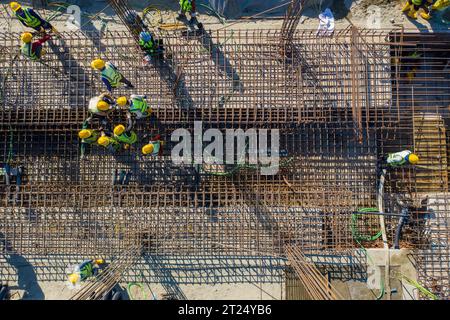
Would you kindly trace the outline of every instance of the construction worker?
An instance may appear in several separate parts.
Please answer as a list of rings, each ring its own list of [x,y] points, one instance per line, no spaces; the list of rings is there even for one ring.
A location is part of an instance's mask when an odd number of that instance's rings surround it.
[[[24,26],[32,28],[39,32],[45,32],[46,30],[50,30],[58,34],[58,32],[49,22],[45,20],[41,17],[31,8],[26,7],[22,7],[18,2],[10,2],[10,7],[14,13],[17,18]]]
[[[389,154],[385,157],[387,165],[391,167],[400,167],[409,164],[416,165],[419,161],[419,157],[415,154],[408,150],[403,151],[390,154]]]
[[[144,51],[145,55],[144,60],[148,63],[152,61],[152,57],[154,57],[162,53],[163,49],[161,45],[162,41],[160,40],[156,41],[150,31],[144,31],[140,33],[139,44],[140,48]]]
[[[101,72],[102,80],[106,86],[109,92],[111,92],[113,88],[119,87],[121,83],[126,85],[127,88],[134,88],[130,81],[125,78],[112,63],[108,62],[105,63],[102,59],[95,59],[91,64],[92,68]]]
[[[101,265],[105,263],[103,259],[94,259],[90,260],[84,260],[81,264],[69,267],[68,270],[69,275],[68,276],[69,283],[74,286],[80,282],[97,275]]]
[[[424,12],[419,13],[424,19],[428,20],[431,18],[430,11],[428,7],[432,4],[434,0],[408,0],[402,9],[402,13],[403,12],[409,11],[408,12],[407,16],[413,19],[417,19],[417,13],[421,7]]]
[[[150,116],[152,111],[152,110],[145,99],[148,97],[144,95],[131,95],[130,100],[123,96],[119,97],[116,101],[117,105],[122,108],[128,108],[127,112],[128,112],[132,115],[134,115],[136,119],[142,119]]]
[[[103,131],[100,137],[97,141],[98,144],[108,149],[109,152],[114,153],[118,152],[121,148],[121,144],[115,137],[111,137],[107,136]]]
[[[438,0],[431,6],[432,11],[435,10],[441,11],[450,6],[450,0]]]
[[[107,92],[105,92],[98,96],[90,99],[88,110],[91,114],[100,117],[106,117],[113,108],[114,100],[114,98]]]
[[[81,159],[85,159],[84,158],[86,151],[87,146],[97,144],[97,141],[100,136],[100,131],[89,129],[87,127],[86,120],[83,126],[82,130],[79,131],[78,135],[81,140]]]
[[[136,143],[138,139],[137,134],[133,131],[132,130],[132,124],[131,119],[129,119],[129,123],[126,128],[125,126],[121,124],[117,125],[114,129],[114,138],[124,144],[124,149],[128,149],[131,146]]]
[[[147,143],[149,144],[144,145],[141,150],[143,155],[157,156],[161,156],[163,151],[164,141],[161,140],[160,135],[157,135],[152,139]]]
[[[180,3],[180,7],[179,16],[178,14],[177,20],[187,20],[186,13],[190,14],[191,18],[189,21],[190,24],[197,24],[200,30],[203,27],[201,23],[198,23],[196,9],[196,1],[194,0],[180,0],[179,5]]]
[[[43,47],[44,43],[52,37],[46,34],[43,38],[33,42],[32,40],[33,38],[32,34],[28,32],[21,34],[21,39],[23,43],[20,50],[22,55],[34,61],[40,60],[42,56],[45,55],[46,51]]]

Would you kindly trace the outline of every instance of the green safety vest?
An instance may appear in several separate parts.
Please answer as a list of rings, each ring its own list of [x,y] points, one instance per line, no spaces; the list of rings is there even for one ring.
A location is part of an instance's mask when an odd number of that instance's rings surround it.
[[[96,131],[92,131],[92,135],[88,138],[84,139],[82,139],[82,143],[87,143],[89,144],[96,143],[99,137],[99,133]]]
[[[412,153],[408,151],[403,151],[397,153],[389,154],[387,160],[388,164],[393,167],[397,167],[402,166],[408,162],[407,159],[407,157]],[[396,158],[401,156],[401,160],[397,160]]]
[[[422,5],[423,0],[412,0],[412,3],[415,5]]]
[[[81,280],[84,280],[92,276],[93,276],[94,273],[93,268],[94,270],[92,260],[86,260],[88,261],[84,261],[79,267]]]
[[[161,147],[161,141],[150,141],[149,143],[154,145],[154,149],[152,154],[151,152],[151,155],[158,155]]]
[[[36,53],[32,49],[32,44],[31,42],[29,43],[24,43],[21,48],[21,54],[31,59],[32,60],[38,60],[39,58]]]
[[[144,115],[148,114],[148,110],[150,109],[147,102],[142,98],[133,98],[131,104],[130,108],[130,112],[135,113],[139,112],[143,114]]]
[[[30,9],[28,8],[23,8],[23,13],[24,11],[25,19],[16,12],[15,14],[18,19],[23,22],[28,26],[33,28],[37,27],[41,25],[41,21],[37,18],[31,15],[28,10]]]
[[[105,69],[101,71],[101,75],[106,78],[109,82],[111,86],[111,87],[115,88],[119,86],[120,81],[122,78],[122,76],[120,72],[119,72],[108,64],[106,64]]]
[[[130,144],[130,145],[136,143],[137,141],[137,135],[135,132],[131,131],[129,132],[124,132],[123,134],[119,135],[114,135],[115,138],[119,141],[123,143]]]
[[[192,4],[190,0],[180,0],[180,6],[182,11],[185,12],[191,12],[192,10]]]
[[[139,44],[144,50],[154,52],[155,48],[155,43],[152,41],[146,42],[141,39],[139,40]]]

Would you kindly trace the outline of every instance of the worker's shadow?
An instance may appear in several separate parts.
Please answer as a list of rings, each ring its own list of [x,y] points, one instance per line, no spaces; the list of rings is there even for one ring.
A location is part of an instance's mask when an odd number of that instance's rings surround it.
[[[232,92],[242,94],[244,91],[244,87],[239,75],[226,56],[221,49],[221,45],[215,44],[212,39],[210,35],[205,30],[199,38],[199,40],[204,49],[208,51],[211,59],[219,70],[223,74],[232,81]]]
[[[24,291],[23,298],[25,300],[31,299],[36,300],[44,300],[45,296],[42,290],[38,284],[37,277],[33,265],[28,262],[24,257],[14,252],[13,248],[3,233],[0,233],[0,252],[4,252],[6,262],[16,269],[17,273],[17,286],[13,286],[9,287],[13,290],[16,289]]]
[[[66,91],[69,106],[74,108],[79,107],[85,107],[88,103],[88,99],[95,94],[95,88],[91,84],[91,75],[86,73],[84,68],[71,53],[71,48],[66,44],[64,39],[58,38],[49,41],[49,47],[60,62],[62,68],[59,75],[63,77],[68,81],[64,81],[64,85],[67,86]],[[80,94],[80,87],[84,87],[85,94]]]
[[[178,282],[172,274],[169,268],[165,266],[163,261],[160,257],[152,255],[144,254],[143,256],[145,261],[148,265],[154,272],[154,275],[157,280],[163,287],[166,291],[167,295],[171,297],[176,300],[187,300],[187,298],[183,292],[178,284]]]
[[[88,19],[86,22],[82,23],[82,27],[80,30],[86,37],[92,41],[93,46],[97,49],[99,53],[105,53],[106,51],[106,47],[102,44],[101,40],[101,36],[104,31],[107,25],[103,24],[101,29],[99,30],[94,26],[91,19]]]

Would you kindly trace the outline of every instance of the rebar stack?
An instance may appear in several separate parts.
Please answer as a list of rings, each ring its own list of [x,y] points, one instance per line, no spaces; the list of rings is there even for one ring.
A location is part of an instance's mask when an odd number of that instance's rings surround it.
[[[235,30],[207,31],[204,36],[164,32],[164,43],[170,42],[171,60],[183,70],[184,89],[174,96],[170,64],[141,65],[142,54],[130,34],[117,32],[98,34],[64,33],[63,40],[53,39],[43,65],[17,56],[19,34],[0,34],[0,160],[25,169],[20,189],[0,181],[0,250],[5,256],[22,255],[29,257],[111,255],[126,247],[135,230],[141,230],[143,256],[163,257],[168,265],[189,257],[202,259],[202,268],[221,268],[217,257],[252,257],[262,261],[285,260],[285,245],[297,246],[305,254],[351,261],[334,263],[332,277],[344,277],[344,268],[355,268],[364,264],[352,232],[355,227],[363,234],[375,234],[379,228],[377,215],[364,214],[353,227],[350,216],[361,207],[376,207],[378,164],[383,154],[409,149],[415,150],[423,160],[420,166],[392,170],[386,178],[386,210],[399,211],[389,200],[400,194],[425,203],[414,211],[403,234],[401,245],[414,249],[421,266],[419,276],[429,289],[436,281],[441,296],[448,296],[448,230],[445,222],[448,217],[448,107],[450,103],[450,81],[448,75],[450,41],[448,35],[407,33],[399,30],[337,30],[333,37],[318,38],[314,31],[295,31],[289,41],[302,53],[299,60],[294,51],[284,50],[287,56],[280,59],[280,32],[268,30]],[[113,95],[147,94],[156,121],[138,123],[136,130],[139,136],[160,134],[168,145],[160,158],[147,158],[139,155],[138,149],[112,156],[96,147],[81,162],[77,132],[86,116],[89,99],[105,90],[97,74],[90,69],[90,61],[98,56],[110,61],[137,87],[131,92],[118,88]],[[172,132],[181,127],[193,132],[195,121],[203,121],[203,129],[280,129],[280,171],[274,176],[262,175],[258,167],[174,165],[170,157]],[[247,269],[254,268],[257,281],[269,281],[262,274],[283,270],[282,262],[248,265]],[[122,170],[131,172],[130,185],[113,185],[113,175]],[[388,241],[392,244],[398,218],[387,218]],[[112,115],[113,124],[124,123],[125,115],[117,112]],[[0,273],[7,275],[5,264],[0,263]],[[380,243],[364,243],[364,247],[378,247]],[[222,281],[210,276],[206,282]],[[434,207],[438,215],[429,214]]]

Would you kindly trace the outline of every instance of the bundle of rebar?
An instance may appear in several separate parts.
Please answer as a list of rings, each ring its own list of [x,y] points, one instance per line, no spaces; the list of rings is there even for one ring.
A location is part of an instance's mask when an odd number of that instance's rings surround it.
[[[285,44],[292,41],[295,31],[300,21],[306,0],[292,0],[292,1],[288,8],[282,27],[282,36],[283,44]]]
[[[141,18],[135,10],[131,9],[129,5],[127,0],[109,0],[108,2],[125,25],[129,30],[133,37],[138,43],[139,39],[139,36],[141,32],[147,29],[147,28]]]
[[[100,300],[114,288],[120,281],[128,269],[132,268],[136,261],[141,256],[141,245],[135,244],[129,248],[120,253],[107,267],[100,271],[99,275],[92,280],[87,282],[83,287],[70,298],[70,300]]]
[[[291,266],[302,283],[304,288],[308,293],[311,300],[342,300],[343,298],[335,288],[331,284],[327,277],[321,274],[317,267],[313,263],[309,262],[307,257],[302,252],[300,248],[288,245],[285,248],[287,256]]]

